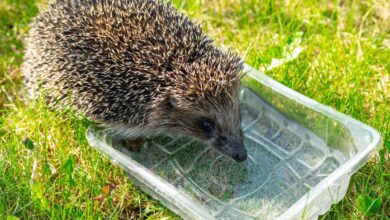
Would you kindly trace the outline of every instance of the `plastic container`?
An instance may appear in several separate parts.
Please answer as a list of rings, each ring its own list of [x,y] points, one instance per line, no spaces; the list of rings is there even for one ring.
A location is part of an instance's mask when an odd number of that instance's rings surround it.
[[[247,76],[242,80],[243,87],[240,95],[243,127],[249,156],[245,162],[238,163],[202,144],[186,138],[162,136],[149,138],[139,153],[130,152],[116,145],[110,145],[110,134],[91,126],[87,132],[87,138],[90,144],[124,169],[135,184],[185,219],[315,219],[330,209],[331,204],[336,203],[345,196],[351,175],[364,165],[370,155],[380,144],[381,137],[376,130],[366,125],[302,95],[288,88],[246,65]]]

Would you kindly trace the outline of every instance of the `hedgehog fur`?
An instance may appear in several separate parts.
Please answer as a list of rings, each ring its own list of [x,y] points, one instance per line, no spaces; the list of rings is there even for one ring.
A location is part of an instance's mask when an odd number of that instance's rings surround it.
[[[201,140],[214,146],[222,152],[233,157],[241,151],[241,159],[247,154],[242,141],[238,100],[239,80],[243,62],[232,52],[225,52],[215,47],[212,40],[203,34],[201,28],[168,4],[157,0],[60,0],[49,5],[47,9],[38,15],[32,24],[26,43],[26,52],[22,70],[24,74],[26,87],[31,97],[36,99],[42,91],[49,105],[57,107],[69,105],[93,121],[127,130],[127,136],[136,137],[147,134],[162,133],[185,134]]]

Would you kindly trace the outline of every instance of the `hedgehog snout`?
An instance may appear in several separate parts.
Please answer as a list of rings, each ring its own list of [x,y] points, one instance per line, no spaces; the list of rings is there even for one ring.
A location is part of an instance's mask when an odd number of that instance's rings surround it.
[[[246,160],[247,158],[247,152],[246,147],[242,142],[233,143],[230,147],[232,150],[231,157],[238,162],[241,162]]]
[[[219,150],[222,153],[230,157],[236,161],[239,162],[245,161],[247,158],[247,150],[245,145],[242,140],[243,139],[229,141],[228,138],[224,137],[218,137],[213,144],[215,148]]]

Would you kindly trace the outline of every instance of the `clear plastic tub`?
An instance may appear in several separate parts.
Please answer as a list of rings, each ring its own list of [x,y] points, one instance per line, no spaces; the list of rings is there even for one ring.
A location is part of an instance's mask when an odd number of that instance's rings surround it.
[[[165,136],[149,137],[139,153],[130,152],[114,144],[110,144],[110,134],[91,126],[87,132],[87,139],[92,146],[107,156],[126,171],[135,184],[185,219],[314,219],[329,210],[331,204],[338,202],[345,196],[351,175],[364,165],[370,155],[380,144],[381,137],[376,130],[339,112],[318,103],[290,89],[261,73],[246,65],[245,70],[248,74],[242,81],[241,101],[242,121],[249,157],[245,162],[239,163],[202,144],[184,137],[171,137]]]

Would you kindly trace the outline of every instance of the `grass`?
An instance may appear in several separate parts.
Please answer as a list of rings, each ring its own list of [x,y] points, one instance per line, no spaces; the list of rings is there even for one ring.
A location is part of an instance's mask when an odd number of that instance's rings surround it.
[[[390,117],[390,75],[390,4],[384,0],[297,1],[243,0],[204,1],[200,0],[173,0],[177,7],[203,26],[204,30],[220,45],[225,45],[244,55],[247,50],[246,62],[257,68],[261,68],[283,55],[283,47],[299,38],[304,51],[298,58],[266,73],[287,86],[372,126],[381,132],[384,144],[361,170],[353,176],[346,197],[339,203],[333,206],[321,219],[385,219],[390,215],[389,162],[390,139],[389,135]],[[2,0],[0,6],[0,218],[15,216],[21,218],[137,218],[141,219],[178,218],[174,214],[133,185],[122,171],[89,147],[84,136],[88,121],[75,115],[70,111],[59,113],[50,111],[43,105],[28,106],[20,101],[21,74],[19,69],[23,55],[23,39],[28,30],[28,23],[47,3],[43,0]]]

